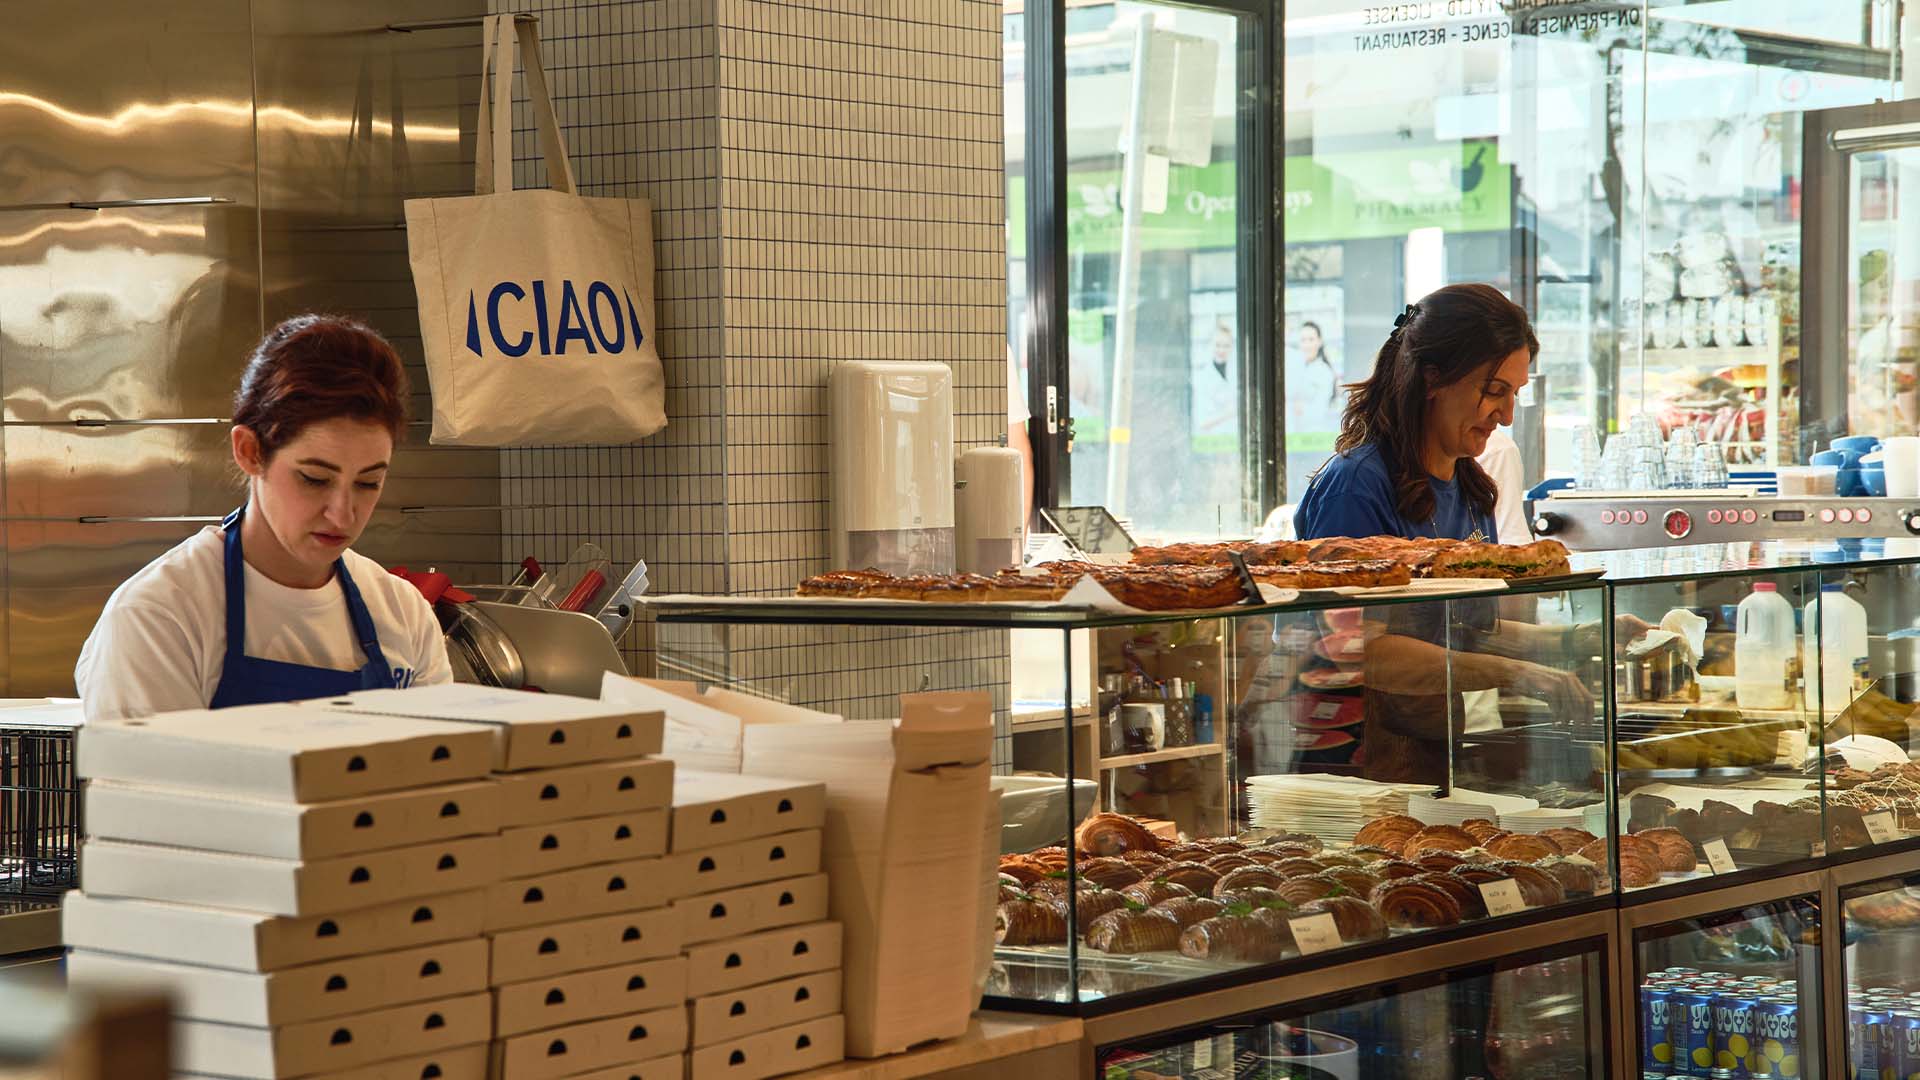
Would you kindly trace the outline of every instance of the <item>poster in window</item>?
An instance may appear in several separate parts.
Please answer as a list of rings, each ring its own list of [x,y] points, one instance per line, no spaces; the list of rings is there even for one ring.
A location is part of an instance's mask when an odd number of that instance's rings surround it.
[[[1285,406],[1285,440],[1288,501],[1296,501],[1304,493],[1307,480],[1332,452],[1345,402],[1343,384],[1351,378],[1345,369],[1344,290],[1337,284],[1289,286],[1285,291],[1284,364],[1280,394]]]
[[[1239,297],[1234,290],[1195,291],[1189,295],[1190,331],[1190,359],[1191,447],[1197,455],[1231,455],[1238,451],[1242,399],[1238,318]]]

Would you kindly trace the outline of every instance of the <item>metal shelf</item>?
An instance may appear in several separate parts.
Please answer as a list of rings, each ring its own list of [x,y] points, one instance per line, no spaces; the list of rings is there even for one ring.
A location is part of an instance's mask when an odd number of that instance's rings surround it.
[[[1153,752],[1100,758],[1097,766],[1103,771],[1165,761],[1218,756],[1223,753],[1223,746],[1218,742],[1165,749]]]

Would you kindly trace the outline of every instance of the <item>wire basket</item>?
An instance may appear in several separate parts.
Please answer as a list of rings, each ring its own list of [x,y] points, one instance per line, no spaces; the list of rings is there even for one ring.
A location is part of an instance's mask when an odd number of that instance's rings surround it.
[[[53,896],[77,885],[77,853],[81,830],[78,791],[74,767],[74,730],[0,725],[0,897]]]

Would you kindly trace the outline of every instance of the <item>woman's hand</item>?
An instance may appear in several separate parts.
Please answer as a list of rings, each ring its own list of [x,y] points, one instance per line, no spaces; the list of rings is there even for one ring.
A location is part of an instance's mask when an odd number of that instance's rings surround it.
[[[1585,682],[1571,673],[1525,661],[1509,661],[1503,688],[1516,694],[1544,701],[1556,719],[1586,718],[1594,715],[1595,699]]]
[[[1602,624],[1596,622],[1573,627],[1568,644],[1569,650],[1579,657],[1599,657],[1603,651]],[[1656,627],[1631,614],[1618,614],[1614,621],[1615,648],[1622,649]]]

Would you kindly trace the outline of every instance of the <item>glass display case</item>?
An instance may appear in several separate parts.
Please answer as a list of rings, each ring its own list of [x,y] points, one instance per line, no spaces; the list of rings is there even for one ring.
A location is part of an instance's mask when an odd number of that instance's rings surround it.
[[[1920,1071],[1920,872],[1904,876],[1871,880],[1840,889],[1843,941],[1844,1058],[1853,1077],[1905,1077]]]
[[[1807,894],[1707,913],[1640,929],[1633,934],[1636,1052],[1642,1076],[1810,1078],[1822,1077],[1824,1047],[1821,964],[1821,912],[1818,894]]]
[[[1095,1074],[1107,1080],[1329,1077],[1345,1080],[1453,1080],[1472,1076],[1486,1080],[1595,1080],[1608,1075],[1609,1041],[1605,1026],[1606,955],[1599,943],[1587,942],[1376,985],[1258,1014],[1237,1016],[1193,1029],[1098,1048]]]
[[[1272,594],[1267,602],[1194,614],[1077,610],[1055,605],[902,603],[897,601],[739,600],[660,610],[655,629],[660,665],[852,716],[878,716],[895,704],[856,687],[870,681],[758,683],[741,677],[763,642],[873,668],[883,627],[906,655],[931,653],[931,639],[967,628],[1014,633],[1007,699],[1021,704],[1020,728],[1009,723],[1000,788],[1003,820],[996,955],[987,992],[994,1002],[1119,1008],[1204,985],[1313,968],[1424,937],[1459,934],[1608,904],[1612,872],[1606,751],[1607,590],[1589,572],[1567,580],[1515,583],[1433,582],[1383,589]]]
[[[698,678],[861,719],[892,715],[902,689],[990,686],[1001,710],[995,780],[1002,812],[997,938],[987,991],[991,1006],[1117,1016],[1252,982],[1274,985],[1462,941],[1493,955],[1518,949],[1513,932],[1567,929],[1592,916],[1620,937],[1622,1007],[1643,1015],[1638,986],[1693,973],[1793,990],[1806,1017],[1822,1008],[1806,967],[1817,952],[1822,875],[1881,858],[1920,858],[1920,765],[1913,765],[1919,550],[1771,542],[1575,556],[1573,577],[1501,584],[1426,582],[1395,588],[1286,594],[1235,607],[1162,613],[1060,606],[738,598],[657,603],[653,638],[662,674]],[[764,675],[775,650],[810,658],[807,674]],[[1839,1041],[1808,1029],[1796,1060]]]

